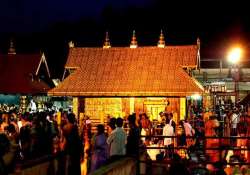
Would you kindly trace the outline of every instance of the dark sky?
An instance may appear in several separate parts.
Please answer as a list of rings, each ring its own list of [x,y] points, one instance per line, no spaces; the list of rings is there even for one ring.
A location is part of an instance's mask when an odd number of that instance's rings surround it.
[[[231,2],[222,0],[212,1],[201,0],[197,2],[188,0],[119,0],[0,0],[0,53],[6,53],[8,46],[8,39],[14,38],[18,53],[26,53],[44,51],[49,59],[49,63],[52,68],[57,68],[52,70],[53,75],[58,76],[61,74],[67,53],[67,44],[69,40],[74,40],[77,46],[102,46],[105,30],[110,32],[111,45],[116,46],[128,46],[134,28],[136,31],[139,45],[156,45],[159,35],[160,29],[164,30],[167,44],[192,44],[196,43],[196,38],[200,37],[202,46],[201,49],[202,58],[223,58],[228,48],[235,44],[240,44],[246,51],[249,49],[250,33],[250,11],[246,1],[235,1]]]

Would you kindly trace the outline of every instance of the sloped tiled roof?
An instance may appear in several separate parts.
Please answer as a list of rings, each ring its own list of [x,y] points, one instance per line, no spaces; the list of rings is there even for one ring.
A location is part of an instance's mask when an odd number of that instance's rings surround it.
[[[49,87],[45,82],[36,80],[35,76],[41,59],[41,55],[40,54],[28,55],[17,54],[15,55],[0,55],[0,93],[13,94],[19,93],[22,94],[34,94],[45,93],[48,91]],[[33,77],[33,82],[32,79],[32,75]]]
[[[114,58],[117,60],[136,60],[151,59],[152,61],[156,60],[168,60],[172,64],[178,64],[184,67],[197,67],[197,45],[190,45],[188,46],[166,46],[165,48],[151,47],[139,47],[135,49],[132,49],[128,47],[115,47],[107,49],[99,48],[70,48],[69,55],[68,59],[66,63],[65,68],[73,68],[84,67],[87,61],[91,61],[91,59],[102,59],[106,57],[113,60]]]
[[[48,92],[49,95],[58,96],[188,96],[197,93],[201,93],[203,89],[196,80],[192,79],[181,67],[184,66],[196,65],[196,55],[197,51],[195,46],[190,46],[186,47],[171,47],[167,49],[163,48],[147,47],[132,49],[128,48],[112,48],[108,49],[96,48],[75,48],[71,49],[67,63],[65,67],[78,68],[57,87]]]

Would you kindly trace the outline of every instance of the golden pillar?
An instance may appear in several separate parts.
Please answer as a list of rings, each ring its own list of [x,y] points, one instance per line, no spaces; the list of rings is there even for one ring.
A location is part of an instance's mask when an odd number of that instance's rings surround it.
[[[136,98],[132,97],[130,99],[130,114],[134,113],[135,111],[135,99]]]
[[[180,120],[184,120],[185,119],[186,111],[186,98],[185,97],[183,98],[184,97],[180,98]]]
[[[20,105],[19,109],[21,113],[27,112],[26,111],[28,105],[27,102],[27,96],[20,96]]]
[[[77,119],[78,114],[79,102],[79,101],[78,97],[73,97],[73,112],[75,115]]]

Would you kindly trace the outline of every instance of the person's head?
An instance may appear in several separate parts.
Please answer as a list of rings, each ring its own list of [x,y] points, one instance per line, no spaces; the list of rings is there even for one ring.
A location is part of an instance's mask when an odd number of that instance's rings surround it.
[[[118,119],[117,117],[116,123],[117,127],[122,127],[123,125],[123,119],[119,117]]]
[[[112,117],[109,122],[109,124],[108,124],[111,129],[114,130],[116,127],[116,118]]]
[[[100,124],[98,125],[97,126],[97,134],[99,135],[104,133],[104,125]]]
[[[146,113],[143,113],[139,115],[140,119],[143,120],[147,119],[147,117]]]
[[[173,113],[169,113],[169,117],[168,117],[170,120],[173,119]]]
[[[180,126],[183,126],[184,124],[184,120],[180,120],[179,123]]]
[[[136,123],[136,117],[133,113],[132,115],[129,115],[128,120],[130,126],[135,126],[136,125],[135,121]]]
[[[70,112],[67,116],[68,122],[72,124],[74,124],[76,120],[75,118],[75,114],[71,113]]]
[[[223,161],[218,161],[213,164],[214,168],[218,169],[216,170],[220,170],[224,169],[225,165],[227,164],[226,160],[221,160]]]
[[[165,113],[161,111],[159,114],[159,115],[161,118],[164,114]]]
[[[13,124],[9,124],[11,125],[7,126],[7,132],[12,134],[17,132],[16,131],[14,124],[13,126]]]
[[[170,119],[168,118],[165,119],[165,124],[169,124],[170,123]]]
[[[29,116],[29,112],[25,112],[25,113],[21,115],[21,120],[28,121]]]

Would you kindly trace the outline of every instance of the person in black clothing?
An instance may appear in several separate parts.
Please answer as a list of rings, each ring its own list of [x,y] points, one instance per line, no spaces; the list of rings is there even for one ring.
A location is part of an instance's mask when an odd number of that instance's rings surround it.
[[[10,142],[5,134],[0,134],[0,174],[2,175],[6,175],[8,174],[7,172],[7,168],[8,170],[7,166],[4,161],[3,156],[9,151],[10,147]]]
[[[135,114],[133,114],[128,117],[129,127],[130,128],[129,133],[127,139],[127,145],[126,149],[127,151],[127,155],[133,156],[137,156],[139,153],[140,137],[140,130],[138,126],[137,128],[135,121],[136,123],[136,118]]]
[[[66,174],[70,174],[79,175],[81,174],[80,162],[81,156],[80,157],[81,149],[82,149],[80,137],[78,133],[78,128],[76,124],[75,115],[72,113],[71,113],[67,115],[68,120],[67,124],[63,127],[63,133],[66,139],[65,151],[66,157],[66,167],[65,165],[66,170]]]

